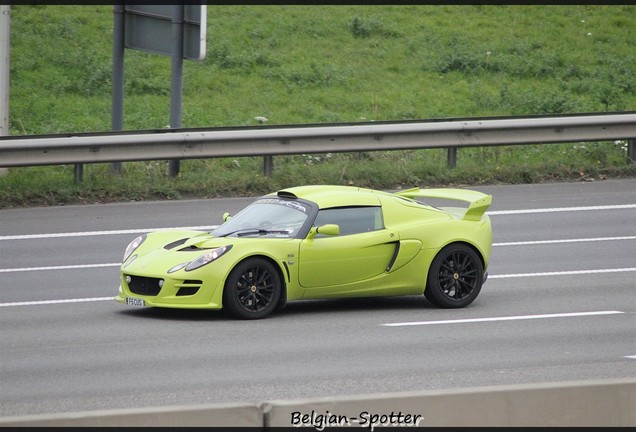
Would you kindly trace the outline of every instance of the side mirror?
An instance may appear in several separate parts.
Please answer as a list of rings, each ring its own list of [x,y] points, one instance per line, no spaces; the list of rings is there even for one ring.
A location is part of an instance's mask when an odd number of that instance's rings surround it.
[[[332,236],[339,235],[339,226],[336,224],[327,224],[317,227],[312,227],[307,237],[308,239],[312,239],[318,234],[320,234]]]
[[[223,220],[224,222],[228,220],[232,217],[229,212],[225,212],[223,215]]]
[[[335,236],[333,235],[339,235],[339,225],[335,224],[326,224],[316,228],[316,233],[319,234]]]

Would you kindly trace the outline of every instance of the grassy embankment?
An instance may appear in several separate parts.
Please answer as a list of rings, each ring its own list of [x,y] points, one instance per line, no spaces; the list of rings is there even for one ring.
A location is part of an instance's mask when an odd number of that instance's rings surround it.
[[[184,61],[182,127],[256,126],[255,116],[266,116],[269,125],[623,111],[636,111],[636,6],[208,6],[207,57],[203,62]],[[626,142],[604,142],[459,149],[456,169],[448,169],[444,149],[284,156],[275,157],[273,177],[263,177],[263,157],[183,160],[178,178],[169,177],[166,161],[124,163],[121,177],[113,173],[110,164],[84,165],[84,183],[74,183],[73,166],[13,168],[0,179],[0,207],[196,197],[252,196],[291,185],[314,183],[354,184],[376,188],[530,182],[636,176],[636,167],[626,161]],[[23,6],[11,7],[10,135],[107,131],[111,128],[112,6]],[[164,128],[170,121],[170,58],[127,49],[125,59],[125,97],[124,130]]]

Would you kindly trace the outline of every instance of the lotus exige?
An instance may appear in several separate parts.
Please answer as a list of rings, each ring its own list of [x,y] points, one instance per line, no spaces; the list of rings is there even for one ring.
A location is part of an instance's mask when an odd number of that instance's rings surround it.
[[[486,278],[492,243],[491,222],[486,212],[493,196],[471,190],[446,188],[434,189],[410,189],[393,193],[351,186],[309,185],[289,188],[262,196],[233,216],[225,214],[223,223],[210,231],[161,230],[140,235],[128,245],[123,258],[119,291],[114,300],[130,305],[175,308],[227,310],[234,316],[243,319],[263,318],[290,301],[329,298],[423,295],[434,305],[445,308],[461,308],[470,304],[476,299]],[[468,202],[468,206],[438,207],[419,201],[426,198]]]

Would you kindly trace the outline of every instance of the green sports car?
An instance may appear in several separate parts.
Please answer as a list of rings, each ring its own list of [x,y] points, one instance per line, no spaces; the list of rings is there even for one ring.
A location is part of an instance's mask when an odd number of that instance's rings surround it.
[[[133,306],[226,310],[240,319],[260,319],[290,301],[312,299],[409,295],[424,295],[432,304],[445,308],[464,308],[476,299],[486,278],[492,243],[491,222],[486,212],[493,197],[477,191],[461,189],[409,189],[394,193],[349,186],[309,185],[285,189],[262,196],[233,216],[225,213],[223,223],[210,231],[161,230],[140,235],[128,245],[123,258],[119,291],[114,300]],[[450,204],[457,201],[469,203],[458,207],[437,207],[420,201],[422,198]]]

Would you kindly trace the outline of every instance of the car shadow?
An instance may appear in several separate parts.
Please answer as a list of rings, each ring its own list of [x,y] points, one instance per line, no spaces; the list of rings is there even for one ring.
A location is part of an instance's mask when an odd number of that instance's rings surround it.
[[[222,310],[178,309],[172,308],[146,307],[144,308],[134,308],[117,311],[119,315],[131,317],[153,319],[180,321],[229,321],[234,319],[228,313]]]
[[[376,297],[305,300],[290,302],[284,308],[275,310],[267,319],[283,317],[331,313],[342,313],[360,311],[386,311],[390,310],[415,311],[426,309],[439,309],[422,296],[397,296],[395,297]],[[125,316],[140,318],[182,321],[237,321],[226,310],[179,309],[171,308],[145,307],[147,308],[132,308],[120,310],[115,313]]]
[[[333,299],[324,299],[297,301],[288,303],[284,309],[276,311],[276,314],[288,315],[297,314],[319,313],[332,312],[342,312],[384,310],[407,310],[438,309],[422,296],[399,296],[394,297],[376,297]]]

